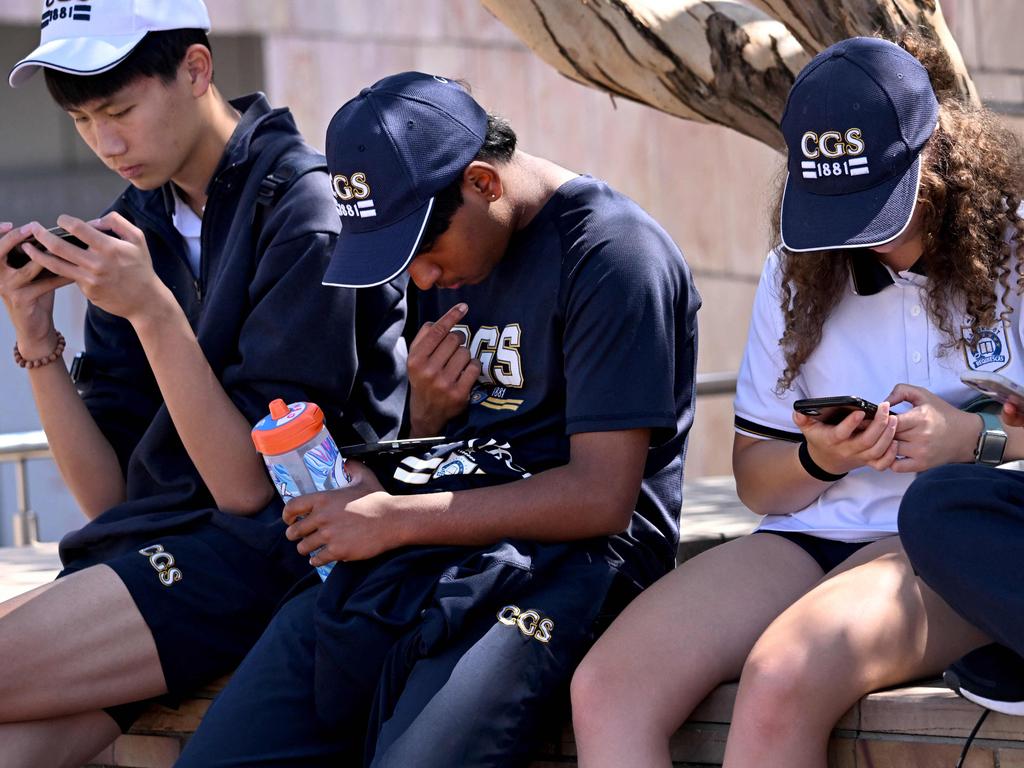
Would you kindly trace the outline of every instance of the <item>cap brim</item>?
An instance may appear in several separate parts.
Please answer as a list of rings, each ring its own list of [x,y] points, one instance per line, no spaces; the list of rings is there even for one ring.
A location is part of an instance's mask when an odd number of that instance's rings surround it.
[[[109,70],[126,58],[145,35],[146,30],[128,35],[101,37],[62,38],[50,41],[41,45],[14,66],[9,75],[10,86],[17,88],[29,79],[40,68],[45,67],[76,75],[93,75]]]
[[[390,281],[403,272],[412,260],[418,248],[432,209],[433,197],[404,218],[384,228],[360,233],[346,232],[343,224],[322,283],[328,286],[355,288],[373,287]]]
[[[799,252],[854,248],[868,248],[882,245],[900,236],[909,224],[914,212],[919,187],[921,158],[920,153],[903,175],[862,191],[839,195],[813,194],[790,182],[792,177],[787,176],[781,211],[781,234],[784,247],[790,251]]]

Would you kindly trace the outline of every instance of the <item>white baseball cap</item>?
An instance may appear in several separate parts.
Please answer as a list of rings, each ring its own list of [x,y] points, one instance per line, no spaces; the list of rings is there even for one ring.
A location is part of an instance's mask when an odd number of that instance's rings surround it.
[[[127,57],[148,32],[175,29],[210,29],[209,13],[201,0],[89,0],[44,0],[41,21],[41,41],[38,47],[14,66],[8,76],[11,87],[18,87],[28,80],[39,68],[46,67],[76,75],[94,75],[113,68]]]

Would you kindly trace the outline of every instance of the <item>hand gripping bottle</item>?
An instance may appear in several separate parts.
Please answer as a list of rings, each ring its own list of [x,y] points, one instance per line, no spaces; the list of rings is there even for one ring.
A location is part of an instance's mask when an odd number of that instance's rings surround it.
[[[304,494],[335,489],[348,485],[351,479],[344,470],[344,461],[324,423],[323,411],[314,403],[300,402],[288,405],[278,398],[269,404],[270,413],[258,422],[251,433],[256,448],[262,455],[275,488],[285,502]],[[326,579],[335,563],[315,567],[322,579]]]

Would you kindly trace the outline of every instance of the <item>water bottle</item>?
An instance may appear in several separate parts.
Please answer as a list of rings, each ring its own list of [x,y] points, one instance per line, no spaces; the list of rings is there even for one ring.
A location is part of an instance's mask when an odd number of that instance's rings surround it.
[[[256,448],[262,455],[275,488],[285,502],[304,494],[340,488],[350,483],[351,479],[345,471],[344,462],[333,439],[325,426],[322,410],[316,404],[305,402],[286,404],[279,398],[269,404],[269,414],[257,423],[251,433]],[[324,581],[334,566],[334,562],[315,567]],[[319,549],[309,554],[311,558]]]

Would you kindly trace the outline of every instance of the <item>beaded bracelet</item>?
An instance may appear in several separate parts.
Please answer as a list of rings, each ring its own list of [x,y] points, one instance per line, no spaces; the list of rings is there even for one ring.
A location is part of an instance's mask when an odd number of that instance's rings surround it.
[[[19,367],[31,369],[42,367],[54,362],[61,358],[65,349],[66,343],[65,337],[58,331],[56,332],[57,342],[55,348],[50,354],[42,358],[31,360],[26,360],[20,353],[17,343],[15,343],[13,352],[15,362]]]
[[[802,441],[798,450],[798,456],[800,463],[805,471],[814,478],[826,482],[832,482],[837,481],[845,477],[847,473],[837,474],[831,473],[818,465],[810,455],[806,441]]]

